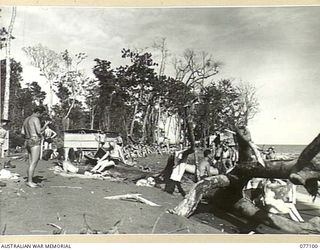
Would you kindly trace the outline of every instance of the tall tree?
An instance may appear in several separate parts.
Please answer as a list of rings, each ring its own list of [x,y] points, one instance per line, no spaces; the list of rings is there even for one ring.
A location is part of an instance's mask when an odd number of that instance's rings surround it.
[[[99,106],[101,118],[100,117],[101,122],[100,127],[105,130],[110,130],[111,122],[111,108],[113,97],[116,92],[117,87],[116,78],[114,71],[111,67],[111,62],[106,60],[95,59],[96,64],[93,69],[93,72],[98,81],[100,90],[99,101]]]
[[[30,59],[32,65],[39,69],[41,73],[46,79],[49,85],[48,106],[49,111],[49,115],[52,116],[53,97],[54,85],[62,71],[62,64],[63,60],[61,55],[54,51],[40,44],[35,46],[25,47],[22,49]]]
[[[10,60],[11,56],[11,45],[12,33],[16,15],[16,7],[12,7],[10,25],[9,23],[8,31],[6,37],[5,43],[6,51],[6,64],[5,85],[4,96],[3,107],[3,111],[2,118],[7,119],[9,118],[9,109],[10,89],[10,82],[11,62]],[[5,138],[5,142],[3,148],[2,146],[2,150],[6,150],[8,153],[9,145],[9,129]],[[1,152],[2,157],[3,156],[3,152]],[[1,97],[1,92],[0,95]],[[1,106],[0,109],[1,111]]]
[[[184,53],[182,58],[174,58],[173,63],[175,70],[176,76],[176,80],[183,82],[187,85],[195,89],[203,86],[204,82],[209,79],[213,76],[219,73],[220,68],[222,63],[214,60],[212,56],[204,52],[198,53],[191,49],[185,49]]]
[[[65,64],[66,70],[59,78],[58,83],[59,84],[68,90],[69,94],[68,99],[60,99],[64,102],[67,101],[68,103],[67,111],[65,115],[62,120],[64,126],[64,130],[69,129],[69,126],[66,124],[69,124],[69,116],[77,101],[80,102],[80,98],[84,93],[84,88],[88,79],[82,71],[78,68],[79,64],[88,56],[86,54],[81,52],[72,57],[67,49],[62,53],[62,57]]]
[[[97,120],[96,118],[98,113],[99,103],[99,86],[95,80],[90,80],[92,81],[87,81],[85,88],[84,86],[85,92],[85,103],[88,109],[89,109],[90,119],[90,128],[93,129],[96,127],[99,127],[99,124],[97,124]]]
[[[10,76],[10,95],[11,97],[9,103],[9,108],[10,112],[8,118],[12,121],[11,124],[11,131],[14,131],[16,127],[20,127],[19,120],[20,119],[21,121],[21,115],[23,118],[21,111],[22,106],[20,106],[21,101],[26,103],[24,104],[31,104],[31,98],[27,99],[21,98],[20,94],[21,94],[22,68],[21,63],[17,62],[13,59],[11,59]],[[5,72],[6,68],[5,62],[1,64],[1,82],[4,82],[6,76]],[[1,90],[2,94],[1,99],[3,103],[4,100],[4,92],[5,86],[1,84]]]
[[[259,109],[259,103],[257,97],[257,91],[256,87],[249,83],[246,83],[240,82],[239,86],[237,86],[237,92],[239,93],[239,97],[238,99],[239,101],[235,107],[238,112],[237,114],[240,118],[243,125],[248,125],[248,122],[258,113]]]
[[[10,147],[21,146],[23,145],[23,139],[20,134],[22,122],[21,118],[31,115],[33,107],[44,99],[46,94],[45,92],[41,90],[40,86],[35,82],[29,84],[24,88],[21,87],[23,69],[21,63],[11,59],[10,85],[9,118],[11,120],[10,127]],[[6,68],[5,62],[1,64],[1,82],[4,82],[5,78],[5,72]],[[2,98],[1,99],[3,102],[4,85],[1,85]]]
[[[33,105],[43,105],[44,99],[45,101],[46,93],[46,92],[41,90],[41,88],[37,81],[36,83],[34,80],[34,82],[28,83],[26,85],[29,93],[31,94],[32,98],[31,97]]]
[[[151,46],[155,49],[160,51],[160,59],[159,70],[158,74],[160,78],[161,77],[164,76],[167,60],[170,54],[167,45],[166,38],[161,38],[160,40],[154,41],[153,46]],[[157,108],[157,124],[156,129],[157,130],[153,129],[153,136],[155,140],[159,143],[161,134],[160,127],[161,122],[162,114],[161,99],[161,95],[159,95],[156,106],[153,110],[155,112]]]

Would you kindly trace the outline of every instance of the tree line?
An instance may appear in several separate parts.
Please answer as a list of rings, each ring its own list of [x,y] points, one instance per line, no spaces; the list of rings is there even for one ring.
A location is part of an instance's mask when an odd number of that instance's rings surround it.
[[[259,104],[256,95],[256,89],[252,84],[236,82],[230,79],[216,79],[223,66],[221,62],[214,60],[212,56],[204,52],[197,52],[192,49],[186,49],[181,57],[171,57],[165,38],[155,41],[151,48],[143,50],[124,48],[118,54],[126,64],[114,67],[108,58],[96,58],[92,69],[93,77],[89,77],[83,69],[83,62],[88,59],[86,53],[73,54],[69,51],[57,52],[41,44],[22,48],[31,63],[45,79],[49,90],[44,92],[37,82],[27,83],[25,87],[21,86],[23,69],[21,63],[12,59],[1,60],[1,113],[3,114],[5,84],[7,75],[7,61],[10,62],[10,86],[9,117],[11,121],[11,147],[21,143],[19,136],[21,124],[24,118],[31,114],[33,106],[43,104],[46,98],[50,118],[54,121],[55,129],[59,135],[63,135],[64,130],[74,128],[87,128],[120,132],[125,139],[130,136],[136,140],[145,143],[154,143],[167,136],[164,128],[164,124],[174,120],[177,138],[182,138],[186,130],[184,106],[189,103],[195,103],[193,115],[194,131],[196,140],[203,140],[216,131],[222,130],[226,128],[232,129],[235,125],[247,125],[257,112]],[[172,59],[173,72],[169,75],[165,74],[169,64],[168,59]],[[6,39],[1,39],[1,49],[7,46]],[[154,57],[154,53],[158,55],[157,61]],[[1,34],[6,32],[3,27]],[[54,101],[55,95],[59,101]]]

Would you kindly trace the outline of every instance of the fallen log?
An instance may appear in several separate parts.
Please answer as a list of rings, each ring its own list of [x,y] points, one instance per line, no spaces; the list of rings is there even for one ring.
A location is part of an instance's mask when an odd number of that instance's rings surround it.
[[[194,185],[185,198],[179,205],[172,210],[168,210],[169,213],[177,214],[178,215],[188,217],[192,215],[196,209],[203,196],[213,191],[214,189],[219,188],[226,187],[230,185],[230,182],[227,176],[223,175],[218,175],[216,176],[212,176],[200,181]]]
[[[268,212],[258,208],[250,201],[247,199],[243,198],[234,204],[234,209],[238,212],[243,216],[259,223],[262,223],[268,226],[283,230],[289,233],[300,234],[316,234],[320,233],[320,217],[315,217],[306,222],[296,222],[283,216],[275,214],[269,213]]]

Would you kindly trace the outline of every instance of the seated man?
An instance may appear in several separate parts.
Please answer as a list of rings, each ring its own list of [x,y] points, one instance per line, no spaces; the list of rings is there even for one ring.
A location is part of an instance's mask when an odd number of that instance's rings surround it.
[[[93,173],[100,173],[104,170],[109,167],[115,166],[115,162],[110,159],[110,153],[111,147],[109,147],[109,151],[108,149],[105,154],[99,159],[98,158],[97,163],[91,171]]]
[[[222,166],[222,170],[221,168],[222,173],[224,173],[228,172],[229,169],[233,167],[231,157],[232,159],[232,152],[228,145],[225,143],[222,144],[221,160]]]
[[[269,147],[265,153],[265,158],[266,160],[270,160],[275,159],[275,152],[274,147]]]
[[[103,148],[100,148],[92,159],[92,157],[85,156],[90,162],[96,164],[94,168],[90,171],[95,172],[100,172],[104,170],[105,168],[117,165],[125,164],[126,166],[127,162],[125,158],[122,148],[122,147],[114,142],[105,142]]]
[[[200,161],[199,166],[199,176],[201,180],[207,177],[218,174],[218,169],[214,168],[213,167],[215,163],[215,161],[211,152],[211,150],[207,149],[205,150],[204,151],[204,158]]]

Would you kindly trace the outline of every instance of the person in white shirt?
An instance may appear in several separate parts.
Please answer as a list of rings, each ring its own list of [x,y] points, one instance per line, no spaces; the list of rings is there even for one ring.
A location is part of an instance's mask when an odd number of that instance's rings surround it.
[[[8,132],[8,125],[10,121],[5,119],[1,119],[0,132],[0,158],[2,158],[4,157],[4,153],[6,149],[6,143]]]
[[[190,149],[186,149],[184,150],[175,152],[175,164],[173,167],[173,169],[169,179],[166,184],[165,189],[165,191],[171,194],[175,191],[176,186],[177,187],[180,194],[181,194],[184,198],[186,194],[181,185],[181,180],[184,174],[187,167],[191,167],[191,165],[186,163],[187,162],[187,158],[189,154]]]

